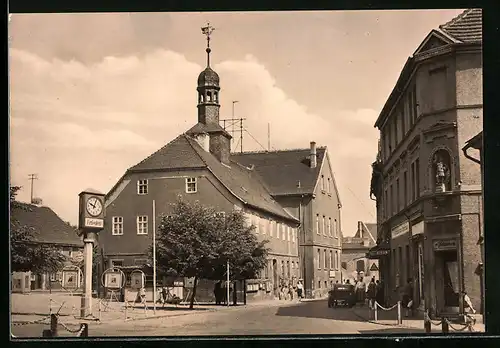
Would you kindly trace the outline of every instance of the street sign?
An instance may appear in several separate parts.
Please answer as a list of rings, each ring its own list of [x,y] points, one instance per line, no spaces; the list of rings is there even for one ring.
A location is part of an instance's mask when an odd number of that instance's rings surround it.
[[[370,268],[370,271],[379,271],[379,268],[378,267],[374,262]]]

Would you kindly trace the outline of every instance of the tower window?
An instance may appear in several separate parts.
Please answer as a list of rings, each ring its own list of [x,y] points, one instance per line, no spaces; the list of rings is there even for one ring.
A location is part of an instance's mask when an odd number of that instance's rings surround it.
[[[212,92],[208,91],[210,92],[207,93],[208,99],[207,101],[210,102],[212,101]]]
[[[218,93],[216,90],[214,93],[214,102],[218,102]]]

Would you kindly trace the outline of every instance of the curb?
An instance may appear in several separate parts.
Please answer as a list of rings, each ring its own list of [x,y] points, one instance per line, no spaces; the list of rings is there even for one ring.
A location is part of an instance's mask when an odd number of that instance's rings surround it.
[[[400,324],[402,325],[377,322],[373,320],[369,319],[367,319],[363,316],[358,314],[355,310],[352,310],[352,313],[359,318],[366,322],[377,325],[387,326],[395,328],[396,328],[418,329],[417,330],[421,328],[418,328],[414,327],[402,324]]]

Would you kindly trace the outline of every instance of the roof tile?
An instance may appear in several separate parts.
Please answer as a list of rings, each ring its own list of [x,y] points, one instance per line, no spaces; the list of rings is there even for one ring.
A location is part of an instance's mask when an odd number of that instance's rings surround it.
[[[439,26],[439,28],[454,38],[461,41],[465,43],[479,42],[482,41],[482,9],[468,9],[462,13],[448,22],[444,24]]]
[[[72,227],[65,222],[51,209],[45,206],[41,207],[30,204],[20,203],[20,205],[28,209],[19,209],[15,208],[11,210],[12,218],[19,220],[18,221],[22,224],[33,228],[36,233],[35,239],[37,242],[44,243],[59,244],[83,247],[83,241],[77,234],[77,230]]]
[[[326,149],[325,147],[317,147],[317,166],[314,168],[310,168],[310,158],[309,160],[310,149],[302,149],[282,150],[266,152],[248,152],[232,154],[233,160],[247,167],[255,166],[254,170],[260,175],[273,195],[300,194],[313,194]]]

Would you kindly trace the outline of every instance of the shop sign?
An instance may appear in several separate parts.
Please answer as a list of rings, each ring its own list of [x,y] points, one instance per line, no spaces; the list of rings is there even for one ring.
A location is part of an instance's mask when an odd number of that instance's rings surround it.
[[[433,248],[435,251],[452,250],[456,249],[457,247],[457,241],[454,239],[444,239],[440,240],[435,240],[433,243]]]
[[[401,223],[403,224],[398,225],[391,229],[391,235],[392,239],[394,239],[405,234],[409,232],[409,223],[407,222]]]
[[[417,236],[415,235],[423,234],[424,232],[424,221],[421,221],[413,225],[412,226],[412,236]]]

